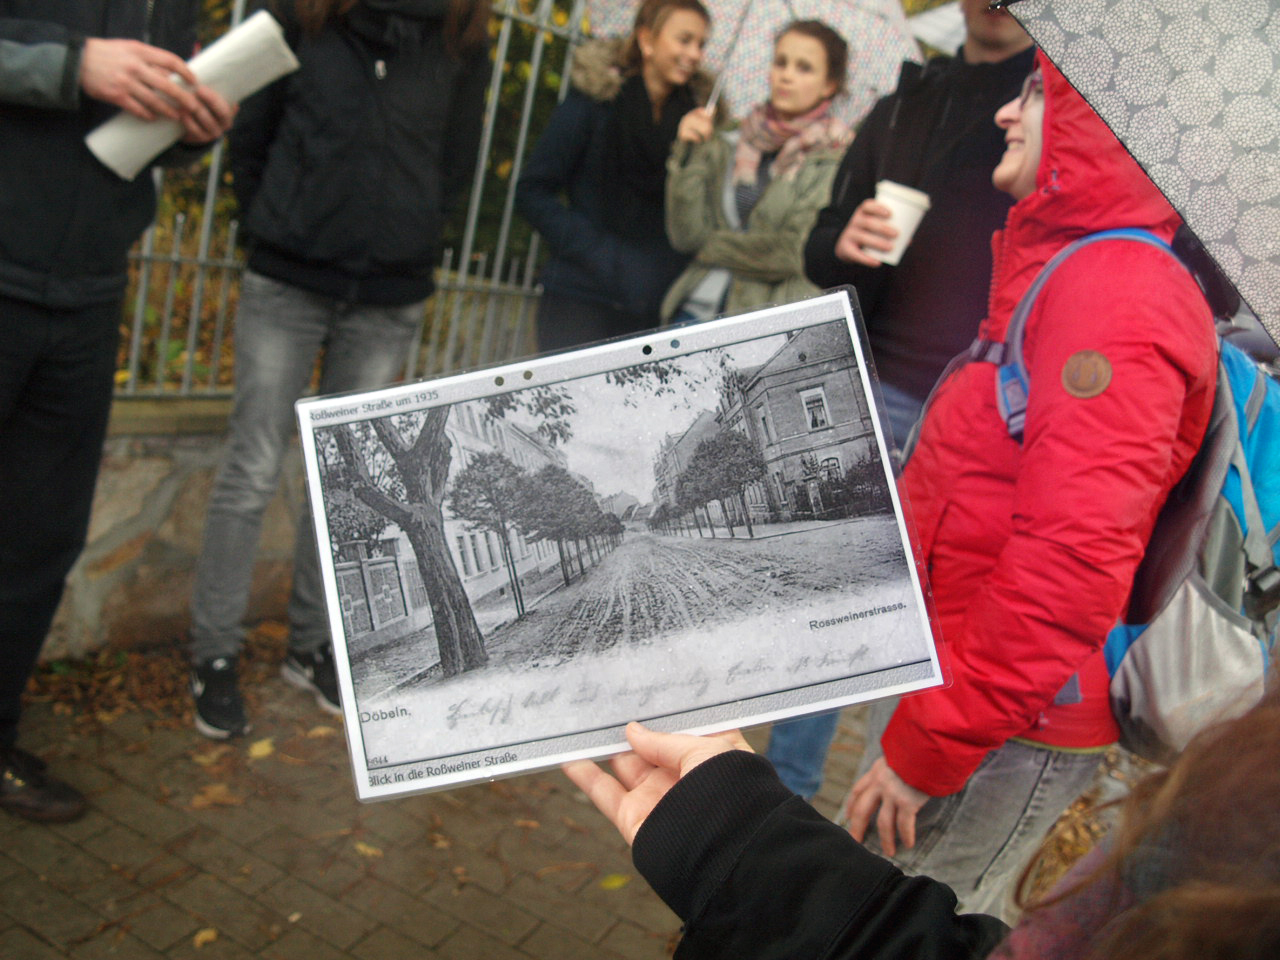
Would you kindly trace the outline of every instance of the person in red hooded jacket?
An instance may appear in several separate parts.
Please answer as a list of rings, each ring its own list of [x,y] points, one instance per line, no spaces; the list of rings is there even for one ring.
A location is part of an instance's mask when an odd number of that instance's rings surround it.
[[[854,838],[877,832],[881,849],[909,873],[931,875],[955,888],[963,910],[1006,913],[1010,884],[1062,810],[1090,783],[1103,750],[1118,738],[1109,706],[1103,640],[1126,606],[1132,580],[1160,508],[1197,450],[1208,422],[1215,384],[1216,352],[1211,311],[1189,272],[1171,254],[1143,242],[1112,240],[1080,248],[1051,275],[1028,316],[1024,344],[1030,387],[1024,435],[1015,441],[997,410],[994,363],[970,361],[936,388],[901,483],[910,501],[936,608],[936,629],[949,651],[952,683],[873,711],[886,726],[876,744],[874,715],[867,758],[844,808]],[[993,240],[994,263],[989,308],[979,336],[1000,343],[1016,305],[1050,257],[1079,237],[1112,228],[1143,228],[1170,242],[1181,219],[1105,125],[1041,53],[1021,97],[996,113],[1008,145],[992,181],[1018,200]]]
[[[901,700],[852,796],[850,824],[856,836],[875,820],[885,847],[906,846],[907,878],[793,795],[736,732],[698,738],[627,728],[633,751],[613,759],[614,777],[585,760],[564,769],[631,843],[637,869],[686,924],[675,960],[811,957],[827,960],[1055,960],[1220,957],[1249,960],[1275,956],[1279,935],[1273,778],[1280,700],[1273,695],[1244,717],[1201,734],[1171,769],[1138,785],[1113,840],[1079,863],[1063,888],[1013,930],[975,908],[1032,852],[1073,791],[1089,782],[1100,750],[1116,738],[1099,649],[1122,607],[1159,507],[1192,458],[1209,420],[1217,367],[1211,312],[1189,273],[1167,253],[1146,243],[1118,240],[1084,246],[1053,272],[1029,315],[1024,344],[1031,385],[1022,444],[1012,439],[995,405],[995,366],[976,360],[955,371],[935,392],[904,476],[932,582],[940,631],[951,648],[952,685]],[[992,181],[1018,198],[994,244],[994,281],[982,338],[1000,343],[1014,307],[1051,256],[1079,237],[1108,228],[1140,226],[1169,241],[1180,220],[1110,132],[1042,55],[1022,95],[997,113],[1008,146]]]

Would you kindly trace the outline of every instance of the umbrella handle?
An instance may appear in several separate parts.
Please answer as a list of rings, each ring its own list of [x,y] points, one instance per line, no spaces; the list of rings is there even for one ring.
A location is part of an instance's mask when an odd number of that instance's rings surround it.
[[[727,65],[733,54],[742,32],[743,26],[751,10],[751,0],[747,0],[743,5],[742,11],[738,18],[724,56],[726,69],[722,69],[716,79],[706,104],[706,109],[714,113],[715,109],[724,87]]]
[[[714,83],[704,108],[710,113],[714,114],[716,107],[724,86],[726,71],[721,71]]]

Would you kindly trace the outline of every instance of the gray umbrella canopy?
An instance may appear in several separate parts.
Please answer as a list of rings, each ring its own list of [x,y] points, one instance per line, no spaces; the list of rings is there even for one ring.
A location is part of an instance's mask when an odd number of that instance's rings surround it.
[[[1008,9],[1125,145],[1182,216],[1278,343],[1280,339],[1280,74],[1280,0],[1012,0]]]

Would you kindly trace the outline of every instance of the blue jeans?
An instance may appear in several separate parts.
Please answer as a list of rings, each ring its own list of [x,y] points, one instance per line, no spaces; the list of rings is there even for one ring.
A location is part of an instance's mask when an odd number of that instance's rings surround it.
[[[247,271],[243,279],[235,327],[236,343],[235,399],[225,457],[212,489],[192,600],[191,659],[197,663],[238,653],[244,640],[243,618],[247,608],[263,514],[276,488],[284,456],[295,427],[294,405],[309,385],[317,357],[323,351],[319,391],[320,395],[383,386],[402,374],[411,341],[424,315],[423,302],[394,307],[347,304]],[[290,647],[297,651],[314,651],[330,641],[314,532],[305,507],[298,528],[291,598],[289,602]]]
[[[922,412],[923,401],[911,394],[885,381],[879,381],[881,426],[888,429],[892,435],[892,446],[903,449],[912,427]]]
[[[772,728],[766,755],[786,787],[807,800],[811,800],[821,787],[825,761],[831,743],[837,731],[839,710],[777,723]]]
[[[1062,812],[1090,786],[1104,753],[1100,752],[1068,752],[1010,740],[986,757],[959,793],[929,799],[917,815],[915,846],[909,850],[900,847],[893,861],[907,874],[927,876],[948,884],[958,896],[958,913],[988,913],[1013,924],[1018,916],[1012,899],[1019,877]],[[867,748],[856,776],[860,778],[881,755],[880,740],[897,704],[897,698],[874,703],[868,719]],[[880,854],[880,841],[873,822],[864,841],[868,848]]]

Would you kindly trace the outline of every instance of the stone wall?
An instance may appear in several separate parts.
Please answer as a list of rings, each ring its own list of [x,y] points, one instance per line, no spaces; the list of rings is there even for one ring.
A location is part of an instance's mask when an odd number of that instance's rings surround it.
[[[220,398],[117,399],[96,494],[87,547],[69,577],[65,595],[43,653],[45,659],[84,655],[105,646],[132,647],[185,642],[192,582],[213,477],[221,452],[230,401]],[[287,460],[281,485],[266,514],[262,542],[255,562],[254,591],[247,620],[283,617],[291,572],[295,526],[306,501],[301,459],[295,447]]]

